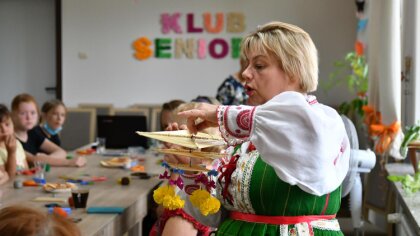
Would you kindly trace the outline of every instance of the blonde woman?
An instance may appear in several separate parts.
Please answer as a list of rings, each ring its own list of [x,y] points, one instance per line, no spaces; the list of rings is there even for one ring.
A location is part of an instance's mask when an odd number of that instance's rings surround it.
[[[249,98],[248,103],[257,106],[217,106],[203,103],[196,109],[182,112],[178,115],[188,118],[188,127],[192,134],[207,127],[219,127],[222,135],[230,146],[226,162],[222,164],[217,184],[217,196],[227,211],[228,217],[223,219],[221,212],[206,218],[187,206],[184,210],[201,222],[217,228],[217,235],[343,235],[335,215],[340,208],[341,196],[341,184],[347,172],[349,163],[349,143],[342,120],[335,110],[318,102],[315,97],[307,94],[316,90],[318,82],[318,65],[317,50],[310,36],[299,27],[281,22],[272,22],[262,26],[243,39],[241,51],[247,62],[247,66],[242,74],[246,82],[245,87]],[[178,236],[178,227],[183,228],[187,222],[183,222],[166,231]],[[204,121],[196,124],[197,117]]]

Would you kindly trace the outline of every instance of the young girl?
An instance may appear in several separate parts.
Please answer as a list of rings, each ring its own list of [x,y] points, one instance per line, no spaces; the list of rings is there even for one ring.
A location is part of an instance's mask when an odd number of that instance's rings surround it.
[[[86,161],[83,157],[77,157],[70,160],[66,159],[66,153],[63,149],[44,137],[38,134],[32,129],[37,125],[38,117],[38,108],[35,100],[30,94],[20,94],[15,97],[12,102],[12,118],[15,125],[15,136],[21,143],[27,154],[27,159],[31,162],[37,161],[47,163],[56,166],[75,166],[79,167],[85,165]]]
[[[214,228],[205,225],[205,223],[200,222],[192,217],[186,212],[181,209],[173,211],[165,209],[159,217],[157,222],[148,236],[164,234],[162,235],[170,235],[174,232],[170,232],[174,225],[182,224],[185,226],[179,234],[192,235],[200,235],[205,236],[210,235]],[[172,130],[185,129],[186,119],[177,115],[179,112],[198,108],[200,103],[195,101],[199,101],[216,105],[221,105],[215,98],[199,96],[190,103],[185,103],[180,105],[172,111],[172,115],[175,119],[168,123],[166,130]],[[166,162],[175,164],[178,163],[185,163],[196,164],[196,160],[189,157],[167,154],[163,157]],[[201,132],[213,135],[220,135],[219,129],[213,126],[201,131]],[[221,146],[202,148],[203,151],[220,153],[224,147]],[[187,171],[182,174],[182,178],[192,179],[196,175]],[[174,148],[181,149],[178,145],[168,143],[164,143],[166,148]],[[205,164],[208,168],[212,168],[213,163],[207,161],[200,164]],[[180,175],[172,173],[171,176],[171,180],[176,180]],[[180,123],[175,123],[174,121],[178,121]],[[187,224],[183,224],[184,222],[188,222]]]
[[[80,236],[81,234],[80,230],[77,225],[70,220],[63,217],[57,214],[49,214],[39,209],[32,208],[27,206],[15,205],[5,207],[0,210],[0,235],[30,235],[61,236]]]
[[[173,111],[180,105],[186,103],[182,100],[172,100],[168,102],[167,102],[162,105],[162,109],[160,115],[160,120],[161,130],[165,130],[169,124],[176,121],[176,117],[174,115]]]
[[[20,142],[17,141],[14,135],[14,129],[13,124],[10,113],[8,109],[4,104],[0,104],[0,184],[6,182],[9,178],[13,178],[16,174],[17,170],[27,169],[28,165],[26,159],[25,152]]]
[[[66,108],[63,102],[57,99],[53,99],[44,103],[41,109],[41,124],[35,127],[34,130],[36,132],[40,135],[45,137],[58,146],[61,146],[61,141],[59,136],[59,132],[60,132],[65,121],[66,115]]]

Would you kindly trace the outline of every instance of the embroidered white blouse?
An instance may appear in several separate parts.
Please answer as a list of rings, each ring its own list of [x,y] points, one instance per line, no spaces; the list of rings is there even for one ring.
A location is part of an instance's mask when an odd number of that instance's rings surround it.
[[[221,133],[229,145],[235,145],[250,140],[256,147],[264,161],[274,168],[279,178],[292,185],[297,185],[306,192],[320,196],[331,192],[340,186],[347,173],[349,165],[350,145],[342,119],[336,111],[330,107],[318,103],[315,97],[306,95],[290,91],[281,93],[262,105],[254,107],[250,106],[218,106],[218,119]]]

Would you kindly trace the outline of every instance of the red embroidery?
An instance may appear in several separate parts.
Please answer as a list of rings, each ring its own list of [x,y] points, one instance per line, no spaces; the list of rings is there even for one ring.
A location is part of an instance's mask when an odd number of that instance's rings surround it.
[[[324,215],[326,210],[327,210],[328,205],[330,196],[330,194],[327,194],[324,207],[321,213],[321,215]]]
[[[223,199],[227,200],[232,206],[233,204],[233,198],[228,189],[229,186],[231,181],[231,176],[233,172],[234,172],[236,168],[236,164],[240,156],[239,155],[235,155],[231,157],[229,162],[222,160],[221,166],[217,170],[222,174],[218,177],[219,182],[225,181],[222,191],[222,195]]]
[[[307,102],[311,105],[313,105],[319,102],[317,101],[315,96],[309,95],[306,97]]]
[[[249,144],[247,152],[251,152],[255,150],[256,150],[256,148],[251,141],[250,144]]]
[[[343,144],[340,148],[340,151],[336,158],[334,159],[333,164],[336,165],[336,163],[339,157],[343,154],[344,150]]]
[[[219,129],[222,133],[225,140],[228,141],[231,137],[229,136],[240,139],[248,138],[252,129],[253,121],[253,115],[255,111],[256,107],[253,107],[249,109],[241,111],[239,113],[236,117],[236,124],[232,124],[233,127],[229,127],[228,118],[228,113],[230,108],[234,109],[238,107],[239,106],[224,106],[226,107],[224,111],[219,115],[217,116],[224,119],[218,122],[222,123],[224,124],[219,127]],[[238,127],[244,130],[239,133],[236,130],[236,125],[238,125]],[[234,115],[236,115],[236,112],[234,112]]]
[[[244,110],[240,112],[239,113],[236,119],[236,120],[238,127],[242,129],[243,130],[249,131],[250,129],[250,118],[251,110]]]
[[[310,106],[311,105],[318,103],[319,102],[315,99],[311,101],[309,101]]]
[[[231,106],[227,106],[225,111],[223,115],[223,124],[225,129],[228,134],[234,137],[239,138],[245,138],[250,134],[245,134],[243,135],[232,132],[232,131],[228,125],[228,112]]]

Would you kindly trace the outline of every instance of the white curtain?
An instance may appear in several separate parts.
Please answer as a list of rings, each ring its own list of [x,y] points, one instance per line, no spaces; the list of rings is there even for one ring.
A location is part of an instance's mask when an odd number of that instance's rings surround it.
[[[375,110],[381,112],[382,116],[382,123],[387,126],[391,124],[395,121],[401,122],[401,36],[400,31],[401,4],[399,0],[369,0],[368,15],[369,22],[368,31],[368,50],[367,57],[369,68],[369,79],[368,102]],[[395,138],[390,151],[390,155],[398,159],[402,158],[398,151],[403,138],[403,134],[400,129]]]

